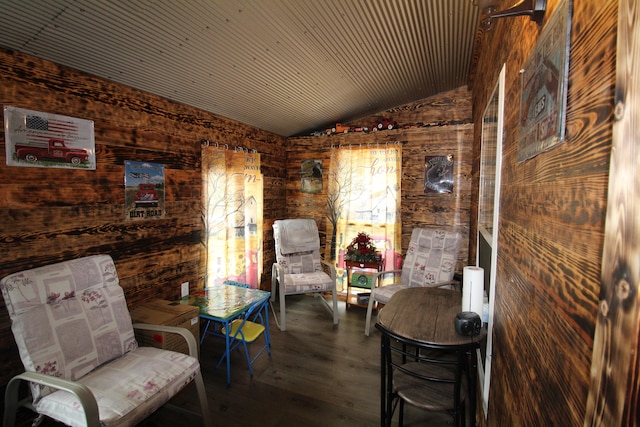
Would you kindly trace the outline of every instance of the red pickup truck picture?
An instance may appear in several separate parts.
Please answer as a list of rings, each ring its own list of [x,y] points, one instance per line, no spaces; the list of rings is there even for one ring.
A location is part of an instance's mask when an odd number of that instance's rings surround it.
[[[156,193],[155,184],[151,183],[140,183],[137,191],[134,198],[136,208],[143,207],[157,207],[158,205],[159,197],[157,191]]]
[[[38,143],[40,142],[16,143],[14,147],[15,155],[20,159],[24,159],[29,162],[35,162],[39,160],[58,160],[77,165],[88,161],[89,155],[88,151],[84,149],[78,148],[67,147],[64,140],[52,138],[47,142]]]

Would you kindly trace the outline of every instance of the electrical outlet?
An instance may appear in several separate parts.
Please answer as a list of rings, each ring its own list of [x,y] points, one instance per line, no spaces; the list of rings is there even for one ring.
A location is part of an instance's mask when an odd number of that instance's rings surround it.
[[[181,284],[181,297],[183,298],[188,296],[189,294],[189,282],[185,282]]]

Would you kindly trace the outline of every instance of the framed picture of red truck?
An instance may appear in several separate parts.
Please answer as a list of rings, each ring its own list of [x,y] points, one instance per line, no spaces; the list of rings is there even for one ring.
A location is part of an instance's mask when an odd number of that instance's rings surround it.
[[[128,220],[140,220],[164,218],[165,214],[165,192],[164,165],[155,163],[125,160],[125,218]]]
[[[94,131],[94,121],[8,106],[4,106],[4,123],[6,150],[6,162],[7,166],[44,167],[95,170],[96,166]]]

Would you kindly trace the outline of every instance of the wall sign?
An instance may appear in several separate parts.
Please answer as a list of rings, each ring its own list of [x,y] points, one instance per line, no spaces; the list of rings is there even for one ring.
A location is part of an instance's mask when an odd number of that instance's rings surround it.
[[[127,220],[137,220],[161,218],[165,217],[165,198],[164,165],[160,164],[145,162],[131,161],[126,160],[125,165],[125,216]]]
[[[322,160],[304,160],[301,165],[301,191],[304,193],[321,193],[323,184],[322,179]]]
[[[94,125],[93,121],[30,110],[9,106],[4,106],[4,121],[6,149],[6,165],[11,166],[61,168],[96,170],[94,133]]]
[[[564,0],[558,7],[549,21],[545,26],[539,39],[533,51],[527,60],[525,66],[521,71],[521,86],[520,121],[517,156],[520,162],[524,161],[554,147],[564,141],[567,91],[569,50],[570,38],[570,0]]]
[[[452,193],[453,189],[453,170],[454,166],[453,155],[450,154],[442,156],[425,156],[424,193]]]

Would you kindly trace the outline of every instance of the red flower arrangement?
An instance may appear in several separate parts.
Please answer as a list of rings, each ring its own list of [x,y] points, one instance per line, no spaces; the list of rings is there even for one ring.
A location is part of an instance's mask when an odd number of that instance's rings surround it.
[[[349,261],[366,262],[377,262],[381,260],[381,255],[378,251],[369,235],[363,232],[360,232],[347,247],[346,250],[345,259]]]

